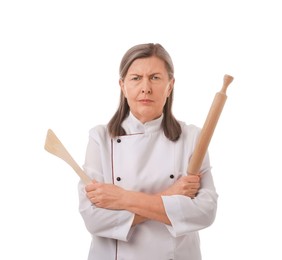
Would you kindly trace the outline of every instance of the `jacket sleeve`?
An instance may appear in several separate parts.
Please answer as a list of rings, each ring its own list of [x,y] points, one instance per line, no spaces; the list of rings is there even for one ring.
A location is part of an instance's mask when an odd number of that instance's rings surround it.
[[[209,161],[208,154],[207,154],[204,159],[201,169],[201,187],[196,197],[192,199],[186,196],[177,195],[169,196],[163,196],[162,198],[167,215],[171,222],[171,226],[166,225],[168,229],[173,236],[176,237],[195,231],[205,228],[211,225],[215,219],[217,207],[217,200],[218,196],[215,189],[211,173],[211,169]]]
[[[89,232],[93,235],[126,241],[128,241],[132,232],[134,228],[131,228],[132,223],[134,218],[134,214],[124,210],[111,210],[100,208],[95,207],[89,200],[86,196],[85,186],[81,180],[78,185],[79,203],[79,211],[84,221],[86,227]],[[85,162],[83,168],[86,174],[92,179],[94,179],[100,182],[106,182],[103,173],[103,167],[101,149],[101,144],[96,140],[95,135],[93,132],[90,135],[89,140],[86,151]]]

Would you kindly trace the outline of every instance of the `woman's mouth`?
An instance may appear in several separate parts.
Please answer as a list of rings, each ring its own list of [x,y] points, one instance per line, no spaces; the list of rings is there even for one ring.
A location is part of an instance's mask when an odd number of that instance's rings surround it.
[[[143,104],[151,104],[153,101],[154,100],[148,99],[140,99],[139,102]]]

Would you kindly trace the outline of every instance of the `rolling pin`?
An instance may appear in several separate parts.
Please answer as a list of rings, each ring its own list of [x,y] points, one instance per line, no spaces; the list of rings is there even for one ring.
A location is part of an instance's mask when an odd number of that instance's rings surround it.
[[[214,132],[216,126],[224,106],[227,98],[226,91],[229,84],[233,81],[233,77],[229,75],[224,75],[223,85],[221,91],[217,92],[215,96],[204,124],[201,130],[199,137],[192,155],[189,160],[187,171],[187,175],[195,175],[200,173],[200,168]]]

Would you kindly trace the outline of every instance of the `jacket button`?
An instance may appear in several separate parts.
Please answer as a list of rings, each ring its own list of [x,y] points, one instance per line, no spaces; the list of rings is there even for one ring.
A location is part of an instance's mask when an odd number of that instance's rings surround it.
[[[117,181],[121,181],[121,178],[119,177],[116,178]]]
[[[172,175],[171,173],[170,178],[173,179],[174,177],[173,173]]]
[[[117,139],[117,143],[120,143],[121,141],[121,139]]]

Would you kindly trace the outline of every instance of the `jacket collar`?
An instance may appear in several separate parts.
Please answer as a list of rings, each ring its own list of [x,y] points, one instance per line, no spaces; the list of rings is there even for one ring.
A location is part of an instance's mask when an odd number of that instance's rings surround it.
[[[127,118],[123,121],[122,126],[126,132],[127,135],[136,134],[151,133],[159,131],[162,127],[161,125],[163,118],[163,114],[158,118],[154,120],[144,123],[144,124],[141,122],[130,112]]]

